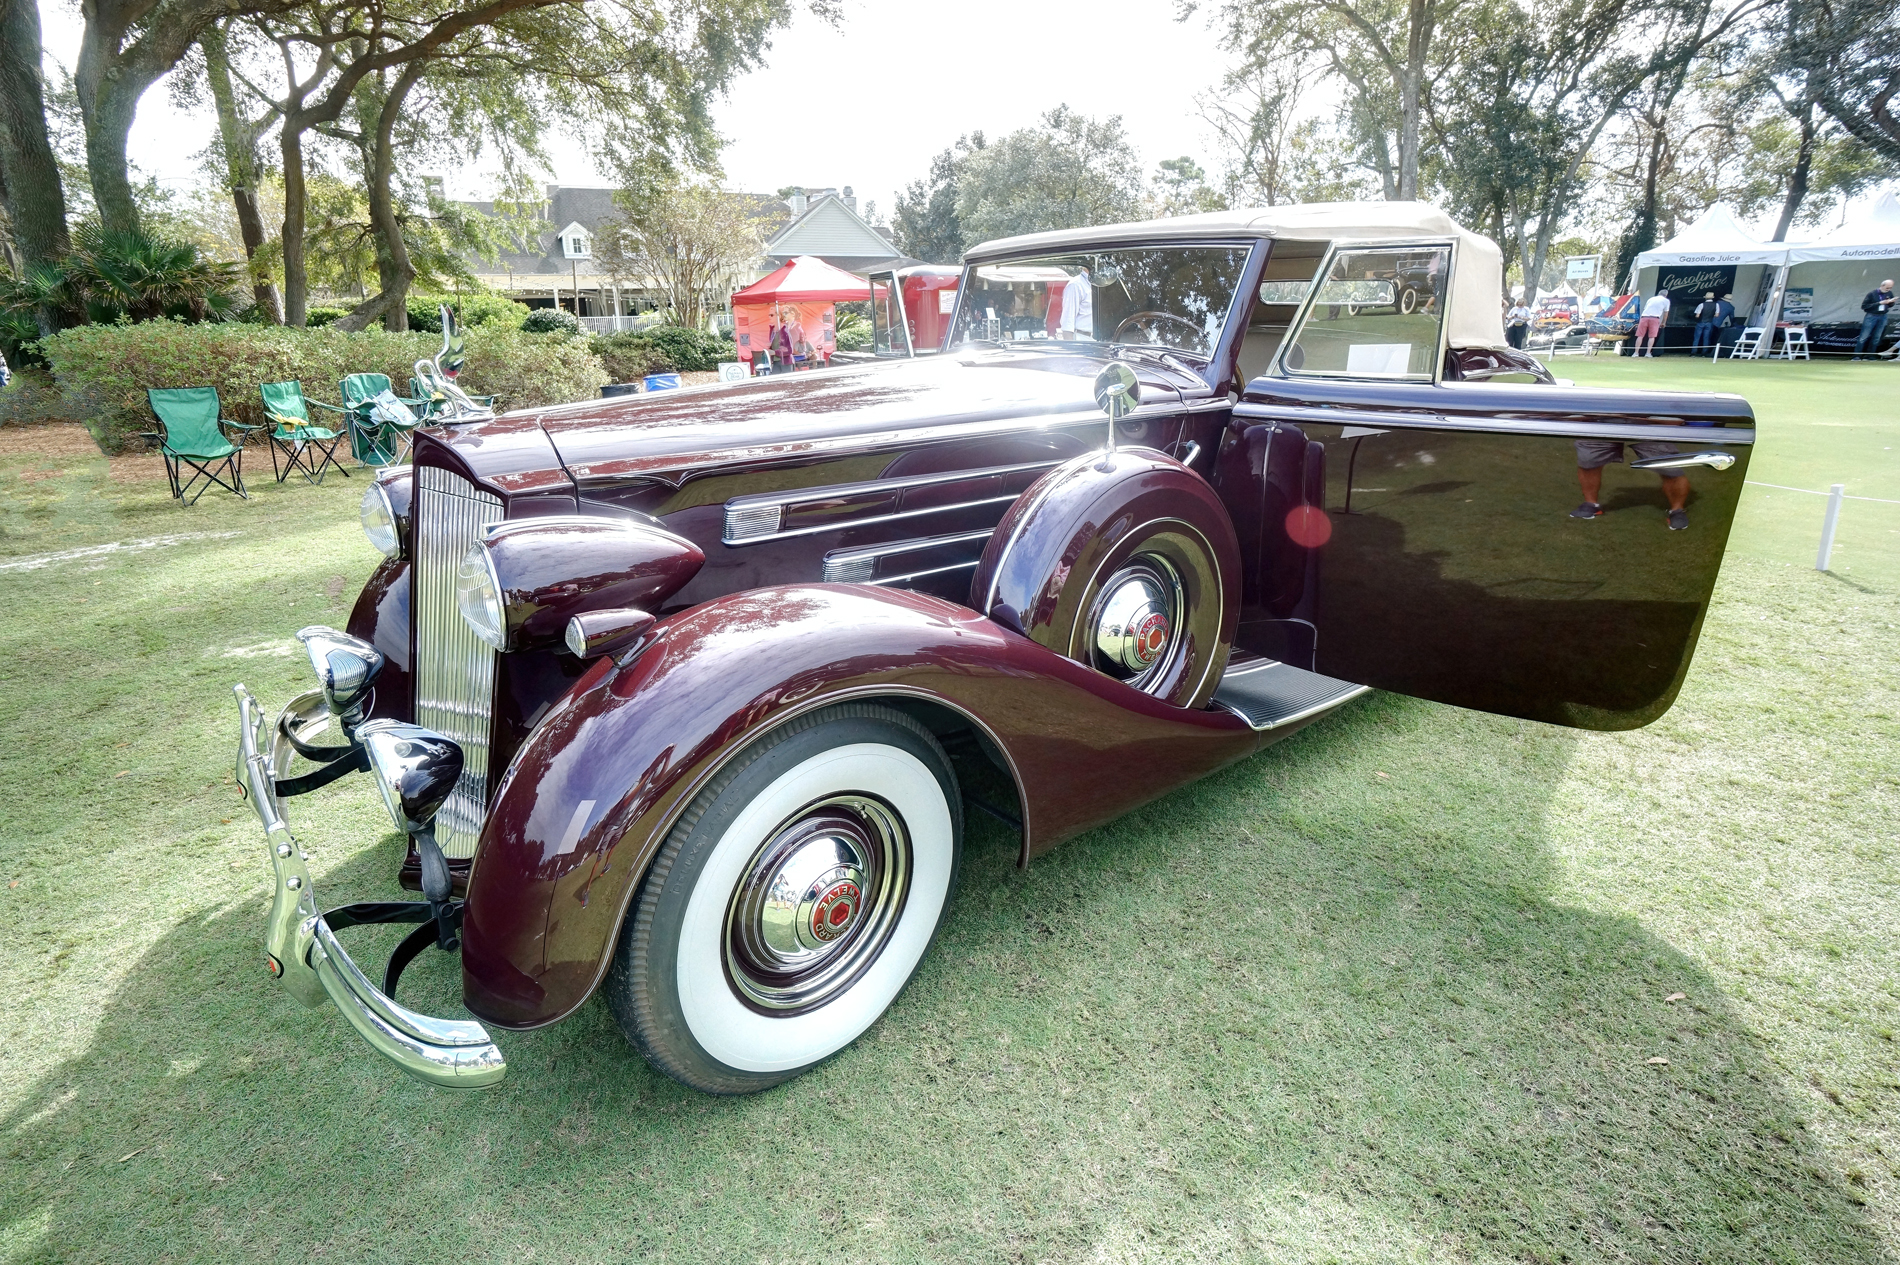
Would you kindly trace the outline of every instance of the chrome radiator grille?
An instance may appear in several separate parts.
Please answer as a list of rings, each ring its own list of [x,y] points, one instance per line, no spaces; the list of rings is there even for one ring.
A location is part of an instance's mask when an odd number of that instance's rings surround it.
[[[448,858],[472,857],[484,818],[496,653],[478,639],[457,610],[456,581],[458,566],[485,526],[503,519],[502,501],[447,470],[424,466],[416,468],[416,499],[412,521],[412,609],[416,632],[414,685],[416,723],[451,738],[463,747],[465,763],[461,779],[436,818],[436,837]]]

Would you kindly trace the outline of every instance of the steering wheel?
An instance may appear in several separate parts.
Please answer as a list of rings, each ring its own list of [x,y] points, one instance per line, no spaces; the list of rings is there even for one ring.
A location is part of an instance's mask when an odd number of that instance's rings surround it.
[[[1191,342],[1173,344],[1184,349],[1197,349],[1205,334],[1201,325],[1188,319],[1168,312],[1149,310],[1131,314],[1118,323],[1111,337],[1110,342],[1122,342],[1125,331],[1143,321],[1170,322],[1186,327],[1192,338]]]

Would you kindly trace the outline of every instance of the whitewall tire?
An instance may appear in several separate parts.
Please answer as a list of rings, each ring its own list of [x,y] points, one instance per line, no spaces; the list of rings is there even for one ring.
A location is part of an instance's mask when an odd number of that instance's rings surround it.
[[[682,815],[645,878],[621,936],[605,993],[625,1033],[653,1064],[685,1084],[714,1093],[752,1093],[791,1078],[841,1051],[877,1021],[912,977],[939,929],[956,884],[962,828],[961,803],[953,771],[937,740],[916,719],[887,705],[846,703],[820,710],[774,729],[734,756]]]

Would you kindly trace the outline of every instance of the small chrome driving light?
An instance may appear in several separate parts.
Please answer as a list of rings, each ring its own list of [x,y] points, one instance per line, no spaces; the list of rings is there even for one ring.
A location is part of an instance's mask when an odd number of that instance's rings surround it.
[[[371,544],[387,557],[395,558],[400,555],[402,547],[398,519],[387,491],[380,482],[372,481],[361,500],[360,519],[363,531]]]
[[[385,656],[364,640],[325,626],[308,626],[295,634],[305,646],[328,710],[348,724],[360,719],[368,692],[385,664]]]
[[[465,556],[458,569],[457,582],[457,599],[460,613],[480,640],[498,651],[506,650],[507,626],[501,587],[488,549],[478,542]]]
[[[654,615],[636,608],[617,608],[584,613],[570,618],[565,631],[565,644],[570,653],[581,659],[589,659],[609,654],[616,654],[636,643],[656,621]]]
[[[371,769],[393,822],[401,830],[410,834],[427,826],[453,790],[463,770],[464,756],[459,744],[429,729],[381,718],[363,725],[357,733],[368,753]]]

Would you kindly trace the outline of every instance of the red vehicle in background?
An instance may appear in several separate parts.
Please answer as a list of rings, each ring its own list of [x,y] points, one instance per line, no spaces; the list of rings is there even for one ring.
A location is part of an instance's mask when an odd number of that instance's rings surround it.
[[[917,265],[912,267],[869,274],[876,298],[873,302],[874,353],[882,357],[910,357],[942,351],[954,311],[961,269],[953,266]]]

